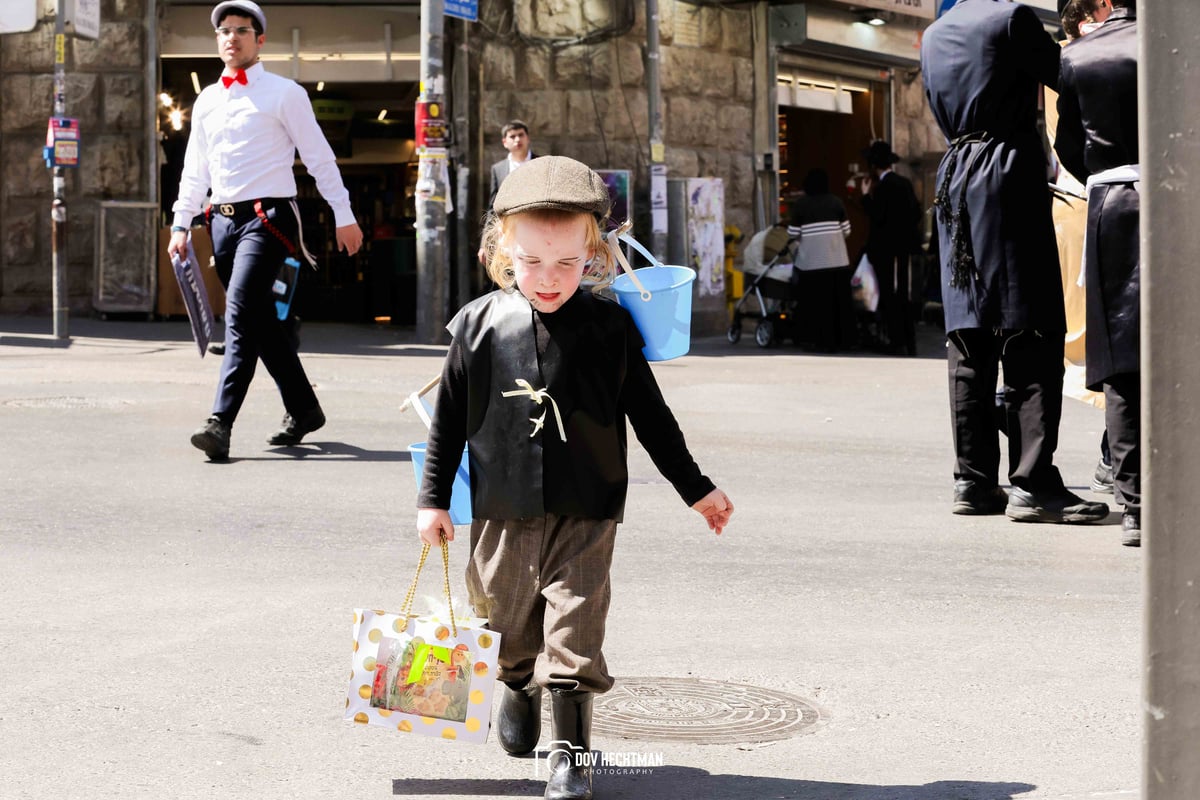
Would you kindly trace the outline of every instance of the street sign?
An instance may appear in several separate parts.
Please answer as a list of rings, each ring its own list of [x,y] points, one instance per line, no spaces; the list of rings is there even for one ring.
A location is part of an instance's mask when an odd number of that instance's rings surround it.
[[[478,21],[478,0],[445,0],[444,5],[444,15],[472,22]]]
[[[99,38],[100,32],[100,0],[64,0],[64,26],[66,31],[80,38],[95,40]]]
[[[37,17],[37,0],[5,0],[0,6],[0,34],[32,31],[36,25]]]

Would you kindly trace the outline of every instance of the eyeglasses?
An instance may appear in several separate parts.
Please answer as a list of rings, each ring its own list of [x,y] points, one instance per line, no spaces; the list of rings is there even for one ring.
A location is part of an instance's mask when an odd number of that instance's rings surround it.
[[[253,27],[244,26],[234,28],[224,27],[219,27],[214,29],[215,34],[218,38],[229,37],[234,35],[241,36],[249,35],[255,32]]]

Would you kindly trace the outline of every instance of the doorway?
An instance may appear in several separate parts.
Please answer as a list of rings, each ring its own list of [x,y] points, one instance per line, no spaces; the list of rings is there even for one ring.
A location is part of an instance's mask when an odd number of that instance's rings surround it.
[[[790,217],[790,202],[800,193],[804,177],[811,168],[823,168],[828,172],[831,191],[843,200],[851,226],[847,247],[853,260],[866,244],[867,220],[862,203],[861,183],[866,174],[866,165],[862,153],[872,140],[889,136],[890,87],[887,81],[875,81],[782,69],[777,77],[779,102],[778,110],[779,200],[780,219],[786,222]]]

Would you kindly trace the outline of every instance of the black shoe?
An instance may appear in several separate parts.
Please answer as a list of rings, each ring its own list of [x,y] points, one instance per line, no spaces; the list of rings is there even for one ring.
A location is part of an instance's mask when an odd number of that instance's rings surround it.
[[[553,736],[548,757],[550,775],[544,795],[545,800],[589,800],[593,797],[590,738],[593,694],[589,692],[551,689],[551,703]]]
[[[1113,469],[1111,464],[1105,463],[1103,459],[1100,459],[1097,464],[1091,484],[1091,490],[1097,493],[1114,494],[1114,489]]]
[[[502,748],[508,753],[514,755],[524,755],[534,750],[540,737],[541,727],[541,709],[542,689],[530,678],[526,683],[515,685],[508,683],[504,684],[497,722],[497,735]]]
[[[957,479],[955,483],[952,513],[962,515],[988,515],[1004,513],[1008,500],[1008,496],[1003,489],[998,486],[985,484],[968,479]]]
[[[193,446],[205,452],[210,460],[218,461],[227,459],[229,452],[231,427],[215,415],[209,417],[205,424],[193,433],[190,440]]]
[[[224,355],[226,351],[226,347],[224,343],[213,343],[208,346],[208,352],[215,355]]]
[[[1136,510],[1126,510],[1122,516],[1122,544],[1126,546],[1135,547],[1140,547],[1141,541],[1140,514],[1140,509]]]
[[[288,446],[300,444],[304,436],[323,427],[327,419],[319,405],[297,418],[285,413],[280,430],[268,439],[269,444],[279,446]]]
[[[1064,488],[1057,492],[1036,495],[1018,487],[1013,487],[1010,493],[1006,513],[1010,519],[1021,522],[1086,523],[1103,520],[1109,513],[1109,507],[1106,503],[1085,501]]]

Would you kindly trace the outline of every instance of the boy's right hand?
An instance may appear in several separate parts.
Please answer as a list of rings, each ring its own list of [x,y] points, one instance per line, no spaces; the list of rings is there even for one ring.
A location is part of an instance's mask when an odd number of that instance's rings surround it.
[[[710,493],[691,507],[704,516],[708,526],[719,536],[729,521],[734,509],[733,505],[726,494],[718,488],[714,488]]]
[[[423,543],[432,546],[440,546],[443,539],[448,542],[454,540],[454,527],[447,510],[436,508],[422,508],[418,510],[417,523],[419,537]]]

